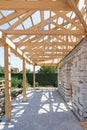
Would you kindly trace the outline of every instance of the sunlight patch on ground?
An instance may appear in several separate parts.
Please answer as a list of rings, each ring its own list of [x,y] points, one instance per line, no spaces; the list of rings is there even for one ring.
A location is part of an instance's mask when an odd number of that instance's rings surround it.
[[[50,111],[49,104],[46,104],[42,106],[42,107],[38,112],[38,114],[48,113]]]
[[[61,112],[68,111],[68,110],[65,105],[64,103],[60,103],[59,107],[58,112]]]
[[[46,93],[42,95],[41,102],[46,101],[47,101],[49,97],[49,93],[46,92]]]

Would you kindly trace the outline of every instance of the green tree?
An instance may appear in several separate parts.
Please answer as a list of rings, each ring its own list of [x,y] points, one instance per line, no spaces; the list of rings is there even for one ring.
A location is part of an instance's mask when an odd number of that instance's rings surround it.
[[[31,73],[31,70],[30,69],[26,69],[26,73]]]
[[[57,66],[42,66],[38,71],[38,73],[58,73],[57,68]]]
[[[4,72],[4,67],[0,66],[0,72]]]
[[[31,73],[33,72],[29,69],[26,69],[26,73]],[[20,71],[23,72],[23,70]]]

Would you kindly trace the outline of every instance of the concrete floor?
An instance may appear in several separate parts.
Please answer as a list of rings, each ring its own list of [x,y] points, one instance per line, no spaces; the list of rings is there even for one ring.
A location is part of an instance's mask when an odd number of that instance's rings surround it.
[[[75,116],[70,110],[60,96],[57,91],[43,91],[37,90],[39,91],[28,91],[27,94],[27,102],[22,102],[22,97],[20,96],[15,100],[13,101],[12,106],[12,117],[11,121],[6,121],[4,117],[3,120],[0,124],[0,130],[83,130],[83,128],[81,127],[79,122]]]

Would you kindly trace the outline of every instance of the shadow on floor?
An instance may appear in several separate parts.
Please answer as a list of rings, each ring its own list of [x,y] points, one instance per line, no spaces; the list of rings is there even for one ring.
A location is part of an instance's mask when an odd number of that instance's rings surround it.
[[[60,96],[57,91],[51,91],[45,90],[47,91],[40,90],[36,90],[38,91],[27,91],[27,102],[22,102],[22,96],[20,96],[15,100],[13,101],[12,106],[12,117],[11,121],[6,121],[4,117],[3,121],[0,124],[0,130],[83,130],[81,126],[80,125],[79,121],[77,119],[70,110],[64,102]]]

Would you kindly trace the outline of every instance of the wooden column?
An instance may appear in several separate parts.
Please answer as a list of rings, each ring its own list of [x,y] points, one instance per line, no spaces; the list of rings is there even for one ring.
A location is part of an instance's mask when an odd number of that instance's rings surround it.
[[[35,89],[35,65],[33,65],[33,86]]]
[[[26,61],[23,57],[23,101],[26,101]]]
[[[4,46],[4,58],[5,72],[5,112],[6,120],[10,120],[11,118],[11,71],[10,58],[11,51],[8,45],[6,43]]]

